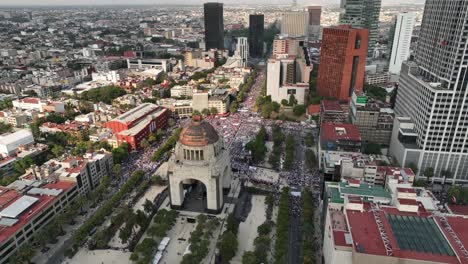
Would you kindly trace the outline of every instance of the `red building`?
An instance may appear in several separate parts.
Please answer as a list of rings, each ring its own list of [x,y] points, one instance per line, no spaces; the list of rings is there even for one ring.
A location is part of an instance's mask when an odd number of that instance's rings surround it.
[[[153,104],[145,103],[138,106],[110,121],[106,123],[105,127],[112,129],[118,143],[127,142],[133,150],[140,147],[140,142],[158,129],[164,129],[167,125],[169,114],[168,110]]]
[[[353,28],[347,25],[343,25],[334,27],[324,28],[323,33],[317,83],[317,95],[324,97],[330,97],[342,101],[346,101],[351,97],[353,90],[363,90],[365,68],[368,43],[368,29],[363,29]]]

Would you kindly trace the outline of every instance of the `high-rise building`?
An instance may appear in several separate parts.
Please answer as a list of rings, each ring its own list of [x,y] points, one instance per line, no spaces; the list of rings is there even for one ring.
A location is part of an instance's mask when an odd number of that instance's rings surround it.
[[[373,53],[378,36],[378,32],[379,18],[381,6],[381,0],[341,0],[341,4],[342,12],[340,15],[340,24],[353,25],[351,26],[365,28],[369,30],[368,51],[368,57],[373,57]]]
[[[286,12],[282,14],[281,25],[281,34],[286,34],[290,36],[307,36],[308,34],[309,17],[309,13],[304,11],[295,11],[291,12]]]
[[[224,49],[224,35],[223,12],[223,4],[214,2],[204,3],[204,15],[205,37],[205,46],[206,50],[213,49]]]
[[[341,101],[347,101],[351,96],[354,90],[360,91],[363,88],[368,38],[368,30],[353,28],[350,26],[342,25],[334,27],[324,28],[323,35],[317,83],[317,94],[324,97],[331,97]]]
[[[389,71],[394,74],[399,74],[400,72],[402,63],[409,58],[410,52],[410,48],[412,33],[414,27],[415,21],[415,12],[406,12],[396,15],[395,20],[394,29],[391,31],[394,32],[393,37],[391,48],[391,54],[389,66]]]
[[[414,61],[404,62],[401,71],[395,109],[395,114],[399,117],[395,121],[390,149],[390,153],[403,165],[414,163],[418,168],[418,176],[422,176],[427,168],[434,168],[433,180],[447,182],[468,182],[468,144],[467,140],[468,118],[468,60],[466,43],[468,32],[468,1],[438,0],[427,0],[425,4],[424,13]]]
[[[306,95],[307,95],[309,86],[308,85],[310,74],[312,68],[307,50],[304,46],[304,39],[284,36],[277,36],[272,46],[281,46],[281,48],[276,48],[268,61],[267,68],[267,95],[271,96],[272,101],[280,102],[283,100],[289,100],[292,94],[298,102],[298,104],[304,104]]]
[[[320,27],[321,19],[321,6],[310,6],[307,8],[309,15],[309,34],[310,40],[317,40],[321,39],[321,25]]]
[[[249,17],[249,34],[248,38],[249,44],[249,48],[250,56],[254,58],[262,57],[263,53],[263,48],[264,44],[263,40],[264,34],[264,15],[262,14],[251,14]]]
[[[310,6],[307,8],[309,15],[309,25],[320,25],[321,21],[321,6]]]
[[[247,38],[245,37],[239,37],[237,40],[236,52],[235,52],[238,57],[240,58],[241,62],[241,66],[246,67],[248,62],[249,51],[249,47]]]

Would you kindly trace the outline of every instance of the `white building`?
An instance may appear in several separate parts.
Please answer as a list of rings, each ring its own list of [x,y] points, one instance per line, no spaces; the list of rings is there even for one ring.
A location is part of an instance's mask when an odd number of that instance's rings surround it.
[[[143,59],[145,60],[139,59],[135,59],[133,60],[127,59],[127,63],[128,69],[137,69],[141,70],[154,69],[160,69],[164,71],[164,72],[168,72],[170,69],[170,61],[167,59]]]
[[[400,72],[402,63],[409,58],[410,54],[410,47],[413,29],[414,28],[416,13],[412,12],[405,12],[403,13],[399,13],[395,18],[394,35],[389,66],[390,73],[395,74],[399,74]]]
[[[108,72],[93,72],[92,75],[92,80],[95,81],[107,81],[112,83],[116,83],[121,80],[119,73],[116,71],[110,71]]]
[[[21,110],[34,110],[39,112],[43,112],[47,110],[50,111],[60,113],[64,113],[65,111],[65,106],[62,102],[54,101],[41,100],[37,98],[23,98],[25,99],[21,99],[12,101],[13,107],[14,107]]]
[[[177,85],[173,87],[170,89],[171,97],[182,97],[180,96],[190,97],[194,94],[193,93],[194,88],[190,85],[186,85],[180,86],[181,85]]]
[[[468,96],[467,84],[468,80],[467,66],[468,62],[466,39],[468,23],[465,19],[468,15],[468,8],[466,4],[456,6],[452,0],[426,0],[418,44],[413,61],[403,62],[399,82],[399,86],[395,106],[395,114],[399,117],[407,117],[404,124],[401,119],[396,119],[390,149],[390,154],[395,157],[400,164],[406,166],[410,163],[414,163],[418,168],[418,177],[423,177],[423,172],[428,168],[433,168],[435,173],[432,179],[439,182],[468,182],[468,145],[467,136],[468,122],[467,118]],[[412,129],[406,129],[401,125],[412,122]]]
[[[292,36],[308,36],[309,32],[309,13],[305,11],[299,11],[297,12],[286,12],[282,14],[281,21],[281,34],[286,34]]]
[[[34,139],[32,134],[30,130],[23,129],[16,132],[7,134],[0,135],[0,155],[5,156],[9,156],[17,151],[18,148],[22,146],[26,146],[34,143]]]

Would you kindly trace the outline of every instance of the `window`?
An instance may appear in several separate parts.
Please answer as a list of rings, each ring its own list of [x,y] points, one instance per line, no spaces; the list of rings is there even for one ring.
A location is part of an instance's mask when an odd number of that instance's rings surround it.
[[[200,160],[204,160],[204,154],[203,150],[200,150]]]

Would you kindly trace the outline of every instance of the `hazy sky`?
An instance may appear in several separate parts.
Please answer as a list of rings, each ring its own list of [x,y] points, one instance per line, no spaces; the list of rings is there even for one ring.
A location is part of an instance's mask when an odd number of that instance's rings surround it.
[[[0,0],[0,6],[15,6],[22,5],[20,6],[36,5],[89,5],[122,5],[145,4],[157,5],[158,4],[202,4],[209,1],[207,0],[130,0],[81,0],[77,1],[71,0]],[[292,2],[292,0],[209,0],[215,2],[222,2],[226,4],[252,3],[253,4],[287,4]],[[299,0],[298,3],[302,5],[309,5],[318,4],[323,5],[338,4],[340,0]],[[409,3],[424,3],[424,0],[383,0],[383,4],[386,5],[400,3],[406,4]]]

